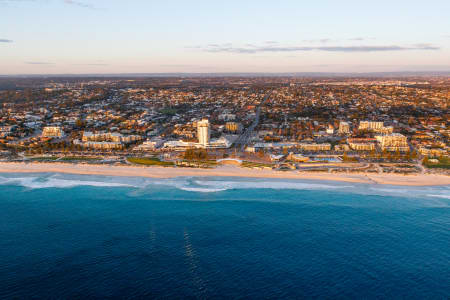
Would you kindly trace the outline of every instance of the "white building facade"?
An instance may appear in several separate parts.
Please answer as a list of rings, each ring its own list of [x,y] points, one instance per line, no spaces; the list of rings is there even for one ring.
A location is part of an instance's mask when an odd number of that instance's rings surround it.
[[[197,133],[199,144],[205,147],[206,147],[209,145],[210,139],[210,128],[209,121],[206,119],[200,120],[202,121],[197,122]]]

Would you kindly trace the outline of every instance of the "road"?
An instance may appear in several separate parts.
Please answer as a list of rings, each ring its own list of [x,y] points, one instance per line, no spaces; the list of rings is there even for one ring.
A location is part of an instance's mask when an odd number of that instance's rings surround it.
[[[244,133],[239,136],[236,140],[234,144],[234,147],[239,149],[241,152],[244,151],[245,147],[248,143],[253,134],[254,129],[258,126],[260,117],[261,108],[267,101],[272,92],[273,91],[269,91],[256,109],[255,116],[255,118],[252,124],[246,129]]]

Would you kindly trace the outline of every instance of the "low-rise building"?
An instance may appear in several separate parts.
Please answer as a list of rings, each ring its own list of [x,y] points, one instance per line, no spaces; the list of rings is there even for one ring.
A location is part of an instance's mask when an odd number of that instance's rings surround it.
[[[240,123],[236,122],[227,122],[225,126],[226,131],[232,133],[240,133],[242,130],[242,125]]]
[[[299,143],[298,146],[301,150],[306,151],[327,151],[331,150],[331,144],[329,143],[323,143],[319,144],[315,143],[307,144],[309,143]]]
[[[74,145],[79,145],[84,148],[94,149],[99,150],[111,150],[115,149],[116,150],[125,148],[123,144],[119,142],[97,142],[93,141],[87,142],[83,142],[77,139],[73,141]]]
[[[445,150],[440,148],[435,148],[422,146],[418,148],[418,152],[422,155],[424,156],[437,157],[443,156],[447,154]]]
[[[144,142],[140,145],[137,146],[132,150],[137,151],[154,151],[158,149],[164,144],[164,140],[163,140],[159,138],[153,138],[155,139],[148,140]]]
[[[378,133],[383,134],[389,134],[393,133],[393,127],[391,126],[384,127],[384,122],[372,121],[361,121],[359,125],[359,130],[364,130]]]
[[[287,158],[292,161],[299,162],[305,162],[309,161],[309,157],[304,156],[300,154],[295,154],[291,152],[288,156]]]
[[[374,121],[360,121],[359,128],[357,129],[362,130],[375,131],[380,129],[384,127],[384,122]]]
[[[389,151],[393,151],[408,152],[410,149],[407,142],[407,137],[401,134],[397,133],[392,133],[392,134],[376,136],[377,141],[379,142],[382,149],[382,150]]]
[[[370,138],[349,138],[348,137],[347,142],[350,148],[355,151],[370,151],[375,150],[376,143],[376,139]]]
[[[338,133],[342,135],[345,135],[350,133],[350,126],[348,122],[341,121],[339,124],[339,126]]]
[[[135,135],[123,135],[119,133],[101,132],[97,133],[87,132],[86,131],[83,133],[82,140],[84,142],[109,142],[126,143],[124,144],[130,143],[141,140],[142,138],[141,136]]]
[[[44,127],[42,133],[42,137],[53,138],[60,138],[64,137],[64,132],[61,127],[57,126],[51,126],[47,127]]]

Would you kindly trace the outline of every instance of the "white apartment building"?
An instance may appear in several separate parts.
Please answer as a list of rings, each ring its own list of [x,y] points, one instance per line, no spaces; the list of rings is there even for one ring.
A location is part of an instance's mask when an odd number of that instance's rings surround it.
[[[210,141],[210,130],[209,121],[206,119],[200,120],[202,121],[197,122],[197,133],[199,144],[203,146],[203,147],[207,147]]]
[[[84,133],[83,131],[82,141],[85,142],[107,142],[128,143],[134,142],[139,140],[143,138],[142,137],[137,135],[123,135],[119,133],[102,132],[98,133],[94,133],[85,131]]]
[[[393,127],[391,126],[384,127],[384,122],[372,121],[361,121],[359,125],[359,130],[366,130],[379,133],[386,134],[391,134],[393,131]]]
[[[372,121],[360,121],[359,128],[357,129],[362,130],[372,130],[372,131],[380,129],[384,127],[384,122]]]
[[[407,137],[401,134],[397,133],[394,133],[386,135],[376,136],[377,141],[379,142],[382,149],[388,151],[395,151],[406,152],[410,150],[410,149],[407,142]]]

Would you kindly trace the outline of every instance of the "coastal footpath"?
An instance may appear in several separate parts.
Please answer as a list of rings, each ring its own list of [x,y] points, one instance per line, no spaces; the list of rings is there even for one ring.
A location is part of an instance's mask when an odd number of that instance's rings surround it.
[[[375,184],[380,184],[406,186],[421,186],[450,185],[450,176],[441,174],[425,174],[403,175],[398,174],[338,173],[324,173],[301,171],[293,171],[259,170],[243,168],[236,166],[227,165],[218,167],[213,169],[187,168],[147,166],[84,164],[59,163],[34,163],[12,162],[0,162],[0,173],[60,173],[86,175],[121,176],[132,177],[166,178],[183,177],[206,177],[210,176],[217,177],[237,177],[260,178],[295,179],[334,181]]]

